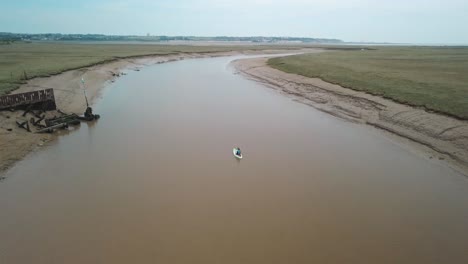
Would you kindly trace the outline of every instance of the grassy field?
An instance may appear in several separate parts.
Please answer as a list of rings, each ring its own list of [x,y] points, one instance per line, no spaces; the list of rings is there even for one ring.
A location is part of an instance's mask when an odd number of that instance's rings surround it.
[[[317,77],[329,82],[339,84],[345,87],[366,92],[377,95],[410,105],[424,107],[429,110],[445,113],[463,119],[468,119],[468,47],[379,47],[375,50],[341,51],[301,55],[269,59],[268,64],[276,69],[309,77]]]
[[[0,94],[5,94],[19,87],[27,79],[39,76],[46,76],[64,71],[69,69],[73,69],[120,57],[124,57],[154,54],[167,54],[183,52],[209,52],[239,50],[258,50],[272,48],[268,46],[196,46],[137,44],[88,44],[66,43],[26,43],[17,42],[7,45],[0,45]],[[275,46],[274,49],[289,49],[294,47],[284,47]]]

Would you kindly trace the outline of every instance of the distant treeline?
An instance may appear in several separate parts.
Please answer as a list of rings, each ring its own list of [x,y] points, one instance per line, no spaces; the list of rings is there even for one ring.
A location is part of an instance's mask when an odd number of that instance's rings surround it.
[[[218,41],[266,43],[289,42],[314,43],[340,43],[343,41],[336,39],[310,38],[288,37],[264,37],[260,36],[250,37],[231,37],[225,36],[207,37],[185,36],[151,36],[113,35],[91,34],[60,34],[56,33],[38,34],[31,34],[9,33],[0,32],[0,42],[7,43],[15,41],[146,41],[150,42],[181,41]]]

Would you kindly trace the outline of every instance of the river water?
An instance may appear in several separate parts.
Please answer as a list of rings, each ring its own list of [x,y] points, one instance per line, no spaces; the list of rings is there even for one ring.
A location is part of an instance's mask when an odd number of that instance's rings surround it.
[[[104,96],[94,109],[103,117],[95,124],[86,124],[37,153],[32,154],[8,172],[6,180],[0,183],[0,263],[270,263],[468,263],[468,179],[446,167],[410,152],[370,129],[334,118],[233,73],[229,66],[232,57],[188,60],[151,66],[123,77],[106,89]],[[244,159],[240,162],[233,157],[232,148],[236,146],[242,147]]]

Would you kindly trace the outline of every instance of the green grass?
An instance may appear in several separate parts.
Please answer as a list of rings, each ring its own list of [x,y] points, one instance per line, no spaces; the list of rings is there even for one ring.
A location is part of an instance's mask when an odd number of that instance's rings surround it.
[[[468,47],[379,47],[375,50],[339,51],[314,54],[299,55],[269,59],[268,64],[276,69],[309,77],[315,77],[353,89],[381,96],[403,103],[447,114],[462,119],[468,119]]]
[[[59,73],[66,70],[78,68],[113,59],[120,57],[125,57],[155,54],[168,54],[184,52],[210,52],[240,50],[258,50],[272,48],[277,49],[281,48],[286,49],[294,48],[295,47],[261,46],[197,46],[138,44],[89,44],[67,43],[54,42],[52,43],[26,43],[17,42],[7,45],[0,45],[0,95],[8,93],[18,88],[27,79],[40,76],[46,76]]]

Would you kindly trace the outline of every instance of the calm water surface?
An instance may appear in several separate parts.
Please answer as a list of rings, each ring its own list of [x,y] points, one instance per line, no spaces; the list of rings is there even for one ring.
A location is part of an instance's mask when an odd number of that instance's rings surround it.
[[[228,65],[232,58],[187,60],[148,67],[139,72],[132,72],[111,85],[95,109],[103,118],[93,125],[82,124],[78,130],[60,138],[58,142],[22,161],[7,174],[7,179],[0,183],[0,263],[243,263],[468,263],[468,180],[454,171],[411,153],[369,129],[331,117],[233,73]],[[232,152],[234,145],[242,148],[245,158],[240,162],[234,159]]]

